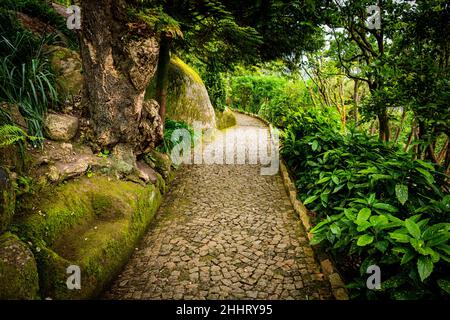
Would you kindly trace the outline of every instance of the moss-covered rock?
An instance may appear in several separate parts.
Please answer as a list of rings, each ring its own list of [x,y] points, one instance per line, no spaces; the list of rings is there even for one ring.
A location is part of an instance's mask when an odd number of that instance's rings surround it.
[[[0,167],[0,233],[6,230],[11,222],[14,214],[15,208],[15,194],[14,185],[13,181],[11,177],[11,173],[5,168]]]
[[[196,121],[201,122],[204,129],[216,128],[215,113],[206,88],[198,73],[177,57],[172,57],[169,67],[169,83],[167,95],[167,107],[166,116],[174,120],[183,121],[191,125]],[[155,98],[155,80],[146,91],[146,99],[151,99]]]
[[[79,94],[83,87],[82,63],[79,54],[75,51],[59,46],[50,46],[48,52],[52,67],[56,73],[57,79],[58,92],[67,98]]]
[[[237,120],[234,114],[230,109],[226,108],[222,113],[216,113],[217,117],[217,128],[221,130],[223,130],[234,126],[237,124]]]
[[[146,164],[155,169],[163,178],[168,184],[174,179],[174,173],[172,169],[172,162],[170,158],[167,154],[160,153],[155,150],[153,150],[146,154],[143,158]]]
[[[145,232],[161,201],[161,194],[158,188],[150,184],[146,186],[128,181],[123,181],[104,176],[97,176],[92,178],[85,177],[57,187],[42,194],[33,205],[35,212],[16,222],[16,229],[20,231],[21,236],[33,243],[33,247],[39,271],[41,296],[56,299],[82,299],[96,297],[120,270],[129,258],[140,238]],[[66,272],[70,265],[80,266],[81,272],[81,290],[69,290],[66,283],[69,276]]]
[[[38,274],[35,260],[32,253],[25,243],[21,242],[18,237],[8,232],[0,236],[0,300],[10,299],[14,300],[25,299],[37,299],[39,287],[38,282]]]

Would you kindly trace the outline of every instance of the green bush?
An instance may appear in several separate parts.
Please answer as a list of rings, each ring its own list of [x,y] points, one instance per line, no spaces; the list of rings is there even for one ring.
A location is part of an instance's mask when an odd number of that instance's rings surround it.
[[[40,42],[36,42],[34,36],[27,32],[18,32],[14,38],[10,38],[0,37],[0,51],[7,53],[0,60],[0,101],[18,105],[21,113],[27,121],[29,134],[38,138],[43,138],[43,119],[48,107],[57,102],[58,97],[55,87],[55,79],[49,63],[42,55],[42,48],[47,41],[44,37]],[[36,139],[33,143],[38,144],[41,139]],[[22,55],[23,51],[27,51],[27,55]],[[33,48],[29,47],[34,44]]]
[[[445,272],[450,259],[448,208],[450,204],[450,197],[443,192],[446,178],[441,169],[428,162],[412,159],[411,155],[401,151],[394,145],[388,145],[357,131],[342,134],[339,130],[339,118],[331,112],[320,109],[307,109],[300,112],[291,112],[284,119],[287,124],[284,134],[282,153],[293,173],[304,204],[317,213],[317,224],[313,230],[313,243],[323,243],[343,268],[354,297],[406,299],[442,297],[448,294],[448,276]],[[381,268],[383,281],[381,290],[375,291],[366,289],[366,269],[374,263]]]
[[[162,143],[157,149],[158,152],[169,154],[174,147],[175,145],[173,141],[172,140],[172,135],[175,130],[180,129],[185,129],[189,131],[191,135],[192,139],[194,139],[194,132],[191,126],[190,126],[186,123],[182,121],[178,121],[167,118],[165,121],[164,134],[163,142]]]
[[[229,99],[233,108],[257,114],[279,127],[284,127],[283,116],[290,110],[297,110],[305,107],[311,104],[309,95],[303,83],[299,81],[289,80],[285,78],[274,76],[254,75],[244,76],[231,77]]]

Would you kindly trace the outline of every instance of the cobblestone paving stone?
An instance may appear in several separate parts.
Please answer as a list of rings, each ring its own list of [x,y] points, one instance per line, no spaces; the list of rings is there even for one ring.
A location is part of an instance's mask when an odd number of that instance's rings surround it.
[[[186,165],[181,168],[148,232],[127,265],[102,298],[107,299],[332,299],[329,283],[321,272],[300,222],[295,213],[284,188],[280,175],[260,176],[260,165],[241,165]],[[238,126],[231,130],[264,127],[262,122],[247,116],[237,114]]]

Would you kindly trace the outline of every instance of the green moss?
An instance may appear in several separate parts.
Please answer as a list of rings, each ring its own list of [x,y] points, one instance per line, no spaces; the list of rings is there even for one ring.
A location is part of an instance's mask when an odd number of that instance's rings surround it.
[[[140,238],[145,232],[161,201],[161,193],[154,185],[143,186],[132,182],[117,180],[106,177],[97,176],[90,178],[85,177],[57,188],[42,197],[42,203],[38,208],[45,217],[35,213],[19,223],[24,236],[41,248],[36,254],[41,281],[42,296],[57,299],[83,299],[97,296],[125,264]],[[67,279],[66,268],[71,265],[78,265],[81,269],[81,290],[68,290],[65,283]]]
[[[179,58],[175,56],[173,56],[170,61],[171,64],[176,66],[181,69],[182,72],[187,75],[198,84],[204,85],[203,81],[198,73]]]
[[[172,170],[172,163],[168,155],[161,153],[157,152],[156,150],[152,150],[152,151],[145,155],[143,159],[148,165],[156,170],[162,177],[165,180],[163,188],[165,189],[166,183],[169,184],[174,178],[174,173]],[[158,177],[158,185],[160,188],[162,183]]]
[[[228,109],[225,109],[225,111],[221,113],[216,113],[217,117],[217,121],[216,121],[218,129],[222,130],[235,126],[237,123],[236,117],[232,111]]]
[[[18,237],[10,233],[6,233],[0,236],[0,300],[9,299],[37,299],[39,287],[38,284],[38,275],[35,261],[33,255],[26,245],[20,241]]]
[[[203,82],[198,73],[177,57],[173,56],[170,62],[168,74],[169,80],[169,84],[166,99],[167,106],[166,115],[167,117],[177,121],[183,121],[192,125],[194,121],[202,122],[211,127],[215,127],[215,117],[214,110],[211,104],[207,91]],[[156,80],[154,79],[146,89],[145,99],[155,99],[156,95]]]
[[[11,179],[11,175],[9,171],[5,168],[0,167],[0,233],[6,230],[9,226],[13,218],[15,210],[15,195],[14,184]]]

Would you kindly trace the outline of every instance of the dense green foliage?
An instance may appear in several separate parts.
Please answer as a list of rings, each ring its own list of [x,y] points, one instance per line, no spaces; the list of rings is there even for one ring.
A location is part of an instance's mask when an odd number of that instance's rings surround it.
[[[253,74],[230,76],[229,83],[229,102],[231,107],[240,110],[256,114],[275,124],[279,127],[284,127],[284,122],[283,115],[290,110],[294,110],[311,105],[311,99],[306,91],[303,83],[298,80],[291,80],[275,75]]]
[[[28,134],[34,137],[31,142],[35,145],[42,143],[43,133],[43,120],[48,108],[58,103],[58,96],[55,85],[55,77],[49,62],[45,56],[44,51],[47,44],[62,44],[73,48],[77,48],[77,41],[74,33],[67,28],[65,19],[58,14],[47,2],[35,0],[8,1],[2,1],[0,9],[0,102],[17,105],[21,114],[27,122]],[[40,34],[36,34],[22,25],[18,18],[19,13],[24,14],[47,26],[45,30],[39,30]],[[1,109],[1,125],[6,125],[5,130],[13,124],[6,108]],[[23,138],[14,140],[20,142]]]
[[[352,297],[366,299],[415,299],[448,298],[450,279],[448,273],[450,258],[449,190],[448,113],[448,33],[438,40],[438,30],[448,30],[448,8],[439,0],[432,3],[419,1],[415,10],[404,4],[396,6],[390,1],[386,1],[383,30],[368,30],[365,25],[367,1],[356,1],[330,7],[326,12],[324,23],[329,27],[329,46],[317,52],[306,55],[303,62],[287,72],[258,68],[230,73],[227,101],[232,107],[258,114],[275,124],[283,130],[282,154],[295,180],[300,199],[311,211],[315,226],[312,230],[314,244],[321,244],[334,259],[348,284]],[[369,290],[366,285],[367,269],[371,264],[381,267],[382,277],[381,290]],[[284,65],[293,67],[288,58]],[[358,16],[358,22],[348,18]]]
[[[199,70],[215,109],[224,112],[217,123],[234,123],[227,107],[254,113],[270,121],[282,130],[282,155],[294,177],[299,196],[313,217],[312,244],[320,244],[331,256],[344,276],[352,297],[362,299],[413,299],[448,298],[450,294],[450,277],[448,273],[450,260],[450,199],[449,190],[450,154],[449,150],[450,50],[449,4],[447,0],[377,1],[383,7],[380,29],[368,28],[365,22],[368,16],[367,8],[374,0],[337,1],[285,0],[242,1],[198,0],[137,0],[127,2],[130,28],[145,26],[161,43],[156,79],[156,94],[161,107],[167,94],[167,66],[172,54],[177,54]],[[77,49],[76,35],[66,27],[66,21],[44,0],[2,0],[0,7],[0,148],[27,141],[37,145],[43,138],[43,120],[48,108],[58,103],[54,75],[43,53],[47,44],[60,44]],[[186,123],[165,119],[164,142],[157,150],[168,154],[177,142],[172,140],[173,131],[186,128],[195,140],[192,128]],[[20,25],[17,12],[35,18],[49,27],[38,35]],[[382,274],[381,290],[371,290],[366,287],[367,269],[371,265],[380,266]],[[27,123],[28,133],[14,124],[6,105],[16,105]],[[72,1],[59,0],[66,6]]]
[[[177,142],[178,141],[173,141],[173,133],[175,130],[182,129],[189,131],[189,132],[193,140],[194,138],[194,133],[193,128],[184,122],[180,121],[178,121],[167,118],[165,121],[164,136],[163,142],[160,147],[157,148],[158,151],[164,153],[170,154],[171,150],[173,149]]]
[[[347,272],[354,278],[350,285],[355,295],[363,294],[370,298],[388,296],[395,299],[435,297],[444,293],[439,284],[448,281],[445,271],[450,261],[448,210],[450,195],[444,195],[441,187],[445,182],[445,176],[430,163],[413,159],[394,145],[388,145],[357,130],[341,135],[338,119],[327,111],[308,109],[288,114],[282,153],[294,174],[297,187],[305,204],[316,213],[319,222],[313,230],[314,236],[313,243],[326,243],[334,257],[340,262],[349,255],[353,270]],[[377,264],[383,272],[383,283],[381,292],[368,290],[365,283],[367,266]],[[359,263],[361,272],[355,273]]]
[[[47,39],[43,38],[38,42],[32,34],[18,31],[14,38],[9,39],[1,35],[0,47],[4,55],[0,60],[0,100],[8,103],[17,105],[21,113],[27,121],[28,130],[31,135],[43,138],[43,119],[48,107],[57,102],[57,94],[54,83],[54,76],[48,61],[42,56],[42,49]]]

